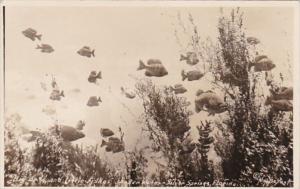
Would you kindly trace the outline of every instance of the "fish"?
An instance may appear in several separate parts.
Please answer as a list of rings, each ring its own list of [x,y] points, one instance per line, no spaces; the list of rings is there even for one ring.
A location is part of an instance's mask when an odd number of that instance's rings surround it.
[[[81,120],[79,120],[78,123],[77,123],[75,128],[78,130],[83,130],[83,128],[85,125],[85,121]]]
[[[197,57],[197,53],[193,52],[187,52],[186,55],[182,55],[181,53],[180,57],[180,61],[186,60],[186,63],[190,65],[196,65],[199,61],[199,59]]]
[[[150,77],[154,76],[155,77],[162,77],[168,74],[168,72],[165,67],[161,64],[151,64],[145,65],[141,59],[139,62],[139,66],[137,70],[141,70],[145,69],[146,70],[145,73],[146,76]]]
[[[265,104],[266,105],[271,105],[273,111],[293,111],[293,105],[290,101],[285,99],[279,100],[274,100],[268,99]]]
[[[115,137],[110,137],[108,140],[108,142],[104,140],[102,140],[101,147],[106,146],[105,150],[108,152],[112,151],[113,153],[117,153],[125,150],[125,148],[124,144],[119,138]]]
[[[182,84],[175,84],[173,88],[173,86],[170,87],[170,89],[173,93],[173,90],[175,94],[182,94],[188,91],[187,90]]]
[[[267,58],[263,58],[258,61],[253,63],[250,63],[250,69],[253,65],[254,69],[255,72],[265,71],[269,71],[276,67],[276,66],[273,62],[273,61]]]
[[[125,150],[125,147],[123,143],[119,144],[117,144],[113,146],[114,148],[112,150],[113,153],[117,153],[121,152]]]
[[[91,50],[91,48],[87,46],[82,47],[80,50],[77,51],[77,52],[79,55],[89,57],[90,59],[91,56],[95,57],[95,53],[94,55],[95,50]]]
[[[273,100],[284,100],[282,99],[289,100],[293,100],[293,88],[291,87],[280,87],[277,92],[270,90],[271,96],[269,98]]]
[[[203,110],[204,110],[204,106],[207,110],[205,111],[209,112],[209,115],[213,115],[217,113],[222,113],[226,111],[227,109],[224,100],[219,97],[218,95],[211,91],[209,91],[203,92],[202,90],[198,90],[196,94],[197,94],[195,101],[195,112],[198,113]]]
[[[65,91],[62,91],[54,89],[53,91],[52,89],[52,93],[50,95],[50,99],[52,100],[56,100],[60,101],[61,99],[61,97],[65,97],[64,92]]]
[[[114,143],[122,143],[122,142],[119,138],[115,137],[109,137],[108,142],[106,142],[103,138],[102,140],[101,147],[105,146],[106,144],[108,146]]]
[[[72,142],[85,137],[85,134],[79,130],[73,127],[65,125],[61,125],[59,126],[60,128],[60,134],[64,141]]]
[[[114,133],[112,130],[111,130],[107,128],[101,128],[100,131],[101,136],[104,137],[109,137],[115,134]]]
[[[260,40],[254,37],[247,37],[247,39],[246,39],[248,43],[252,45],[256,45],[260,43]]]
[[[124,87],[121,87],[121,91],[123,95],[124,94],[127,98],[132,99],[136,97],[136,94],[134,92],[130,91],[124,89]]]
[[[38,36],[37,31],[31,28],[29,28],[23,31],[22,32],[25,37],[27,37],[33,41],[35,41],[35,39],[41,40],[42,35],[41,34],[39,35]]]
[[[91,71],[91,72],[88,78],[88,81],[92,83],[96,83],[97,79],[102,79],[102,75],[100,70],[98,73],[98,75],[96,71]]]
[[[185,73],[185,72],[183,69],[181,73],[182,79],[183,82],[185,79],[188,79],[188,81],[192,81],[201,79],[204,75],[204,74],[197,70],[189,71]]]
[[[52,53],[54,51],[53,47],[47,44],[40,44],[42,45],[37,45],[36,49],[41,49],[41,52],[46,53]]]
[[[100,101],[101,102],[102,102],[101,97],[91,96],[88,101],[87,104],[87,106],[92,106],[90,107],[94,106],[98,106]]]

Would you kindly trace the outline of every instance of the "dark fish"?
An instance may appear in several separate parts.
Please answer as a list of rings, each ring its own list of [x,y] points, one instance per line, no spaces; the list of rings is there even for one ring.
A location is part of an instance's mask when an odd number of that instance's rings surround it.
[[[275,100],[267,99],[267,100],[265,104],[267,105],[271,105],[273,111],[293,111],[293,105],[290,101],[285,99],[279,100]]]
[[[50,99],[52,100],[56,100],[60,101],[61,99],[61,97],[66,97],[64,95],[64,91],[62,91],[54,89],[53,91],[52,89],[52,93],[50,95]]]
[[[117,153],[125,150],[125,148],[124,144],[119,138],[115,137],[110,137],[107,142],[104,140],[102,140],[101,147],[106,146],[106,149],[104,149],[108,152],[112,151],[113,153]]]
[[[87,106],[98,106],[100,101],[101,103],[102,101],[100,97],[92,96],[91,96],[88,101],[87,104]]]
[[[183,82],[185,79],[188,79],[188,81],[198,80],[204,76],[204,74],[197,70],[190,71],[186,73],[185,72],[183,69],[181,73],[182,79]]]
[[[100,131],[101,136],[104,137],[109,137],[115,134],[114,133],[112,130],[111,130],[107,128],[101,128]]]
[[[293,88],[291,87],[282,87],[280,88],[279,88],[277,92],[270,90],[271,94],[272,95],[268,98],[271,98],[273,100],[284,100],[282,99],[289,100],[293,100]]]
[[[91,48],[87,46],[85,46],[76,52],[78,53],[78,54],[82,56],[85,56],[90,58],[91,56],[95,57],[95,53],[94,55],[95,50],[91,50]]]
[[[98,72],[98,75],[96,71],[91,71],[91,72],[88,78],[88,81],[92,83],[96,83],[97,79],[102,79],[101,71]]]
[[[54,51],[53,47],[47,44],[40,44],[42,45],[37,45],[36,49],[41,49],[41,52],[46,53],[50,53]]]
[[[35,37],[36,38],[39,40],[41,40],[41,35],[42,37],[41,33],[39,36],[37,33],[37,31],[31,28],[29,28],[21,32],[23,33],[23,35],[29,38],[33,41],[35,41]]]
[[[79,120],[77,124],[76,125],[76,129],[79,130],[83,130],[83,128],[85,125],[85,121]]]
[[[172,92],[173,90],[175,94],[182,94],[186,92],[188,90],[181,84],[175,84],[174,87],[172,85],[170,88]]]
[[[246,39],[249,44],[254,45],[261,43],[259,42],[261,41],[254,37],[247,37],[247,39]]]
[[[250,64],[250,69],[253,65],[254,69],[255,72],[265,71],[269,71],[276,67],[276,66],[273,62],[273,61],[267,58],[264,58],[260,59],[256,62]]]
[[[132,99],[136,97],[135,93],[134,92],[125,90],[124,87],[121,87],[121,92],[128,98]]]
[[[198,113],[203,110],[204,110],[204,106],[205,107],[211,116],[211,114],[220,113],[226,111],[226,106],[224,100],[222,99],[212,91],[202,92],[204,91],[200,90],[198,92],[197,90],[197,95],[195,101],[195,109],[196,113]]]
[[[104,145],[109,145],[113,143],[121,143],[121,140],[119,138],[115,137],[109,137],[108,142],[107,142],[104,140],[102,140],[101,147],[106,146]]]
[[[187,52],[186,55],[187,56],[185,56],[181,54],[180,59],[180,61],[186,60],[186,63],[190,65],[196,65],[199,61],[198,57],[197,59],[197,54],[194,52]]]
[[[155,64],[153,63],[146,65],[140,60],[139,62],[139,66],[137,70],[140,70],[145,69],[146,71],[145,70],[145,75],[150,77],[154,76],[155,77],[162,77],[168,74],[167,70],[166,69],[161,63],[157,64],[157,63]]]
[[[117,153],[121,152],[125,150],[125,147],[123,143],[119,143],[121,144],[116,144],[112,150],[113,153]]]
[[[73,127],[64,125],[61,125],[60,128],[60,132],[61,136],[65,142],[66,141],[71,142],[82,138],[85,137],[85,134],[77,129]]]

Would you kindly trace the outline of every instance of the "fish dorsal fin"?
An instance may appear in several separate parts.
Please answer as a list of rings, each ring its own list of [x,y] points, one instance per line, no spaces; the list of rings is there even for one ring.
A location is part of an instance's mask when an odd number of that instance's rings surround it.
[[[36,30],[32,29],[33,28],[28,28],[27,31],[34,33],[36,33]]]

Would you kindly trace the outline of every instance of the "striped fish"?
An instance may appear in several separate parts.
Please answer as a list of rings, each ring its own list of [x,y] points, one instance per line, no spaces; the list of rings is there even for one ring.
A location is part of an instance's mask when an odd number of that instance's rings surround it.
[[[164,66],[160,63],[153,63],[153,62],[147,65],[146,66],[142,60],[139,61],[139,66],[137,70],[141,70],[145,69],[146,70],[145,73],[146,76],[150,77],[154,76],[155,77],[162,77],[168,74],[168,72]]]

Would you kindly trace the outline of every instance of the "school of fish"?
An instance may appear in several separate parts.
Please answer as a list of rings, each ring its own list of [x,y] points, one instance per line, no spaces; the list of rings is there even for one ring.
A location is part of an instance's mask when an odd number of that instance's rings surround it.
[[[208,116],[223,113],[227,111],[227,105],[221,95],[210,90],[206,91],[199,89],[196,93],[194,104],[195,104],[195,112],[198,113],[204,111],[208,112]],[[291,101],[293,100],[293,88],[289,87],[281,87],[275,91],[270,90],[271,95],[267,97],[265,104],[267,106],[271,106],[273,111],[293,111],[293,105]],[[63,140],[67,142],[71,142],[86,137],[83,132],[86,122],[80,119],[74,127],[60,124],[56,124],[50,129],[54,132],[59,132]],[[122,137],[114,137],[115,133],[110,128],[100,128],[100,136],[103,137],[101,147],[105,147],[105,151],[115,153],[121,152],[125,150],[125,145]],[[142,60],[139,60],[139,65],[136,71],[145,70],[144,75],[147,77],[166,77],[169,73],[160,59],[149,58],[145,64]],[[266,55],[257,55],[249,65],[249,70],[253,68],[254,72],[266,72],[270,71],[276,67],[272,60]],[[182,81],[195,81],[199,80],[205,76],[206,74],[197,69],[194,69],[190,71],[181,70]],[[237,86],[244,82],[231,72],[222,72],[220,75],[220,79],[223,83]],[[64,91],[59,89],[58,85],[54,77],[52,77],[50,99],[54,101],[60,101],[65,96]],[[199,63],[199,58],[196,52],[189,51],[182,55],[181,53],[179,61],[184,61],[189,65],[193,67]],[[37,40],[42,41],[42,34],[39,34],[35,29],[29,28],[21,32],[23,35],[33,41]],[[78,55],[89,58],[95,57],[95,50],[88,46],[84,46],[77,51]],[[92,70],[87,79],[89,83],[95,84],[102,79],[102,72],[99,70]],[[170,130],[175,136],[179,136],[189,130],[190,130],[190,127],[182,124],[178,124]],[[170,91],[176,94],[185,94],[187,91],[183,84],[178,83],[169,87]],[[102,101],[100,96],[90,96],[86,104],[89,107],[98,107]],[[43,53],[53,53],[54,49],[51,45],[43,43],[37,44],[36,49],[41,51]],[[43,134],[39,131],[26,131],[27,142],[35,141],[34,140]],[[121,88],[121,94],[130,99],[134,99],[136,96],[135,92],[122,86]],[[196,147],[194,143],[189,142],[185,149],[181,149],[181,153],[191,153]],[[48,115],[52,115],[56,113],[56,111],[52,106],[47,106],[41,110]],[[260,42],[256,37],[248,37],[245,41],[251,45],[258,45]],[[44,91],[48,91],[47,85],[41,81],[41,87]],[[188,106],[192,103],[187,102],[186,106]],[[207,143],[211,143],[213,141],[206,141]],[[80,88],[75,90],[80,92]],[[104,139],[108,137],[108,141]]]

